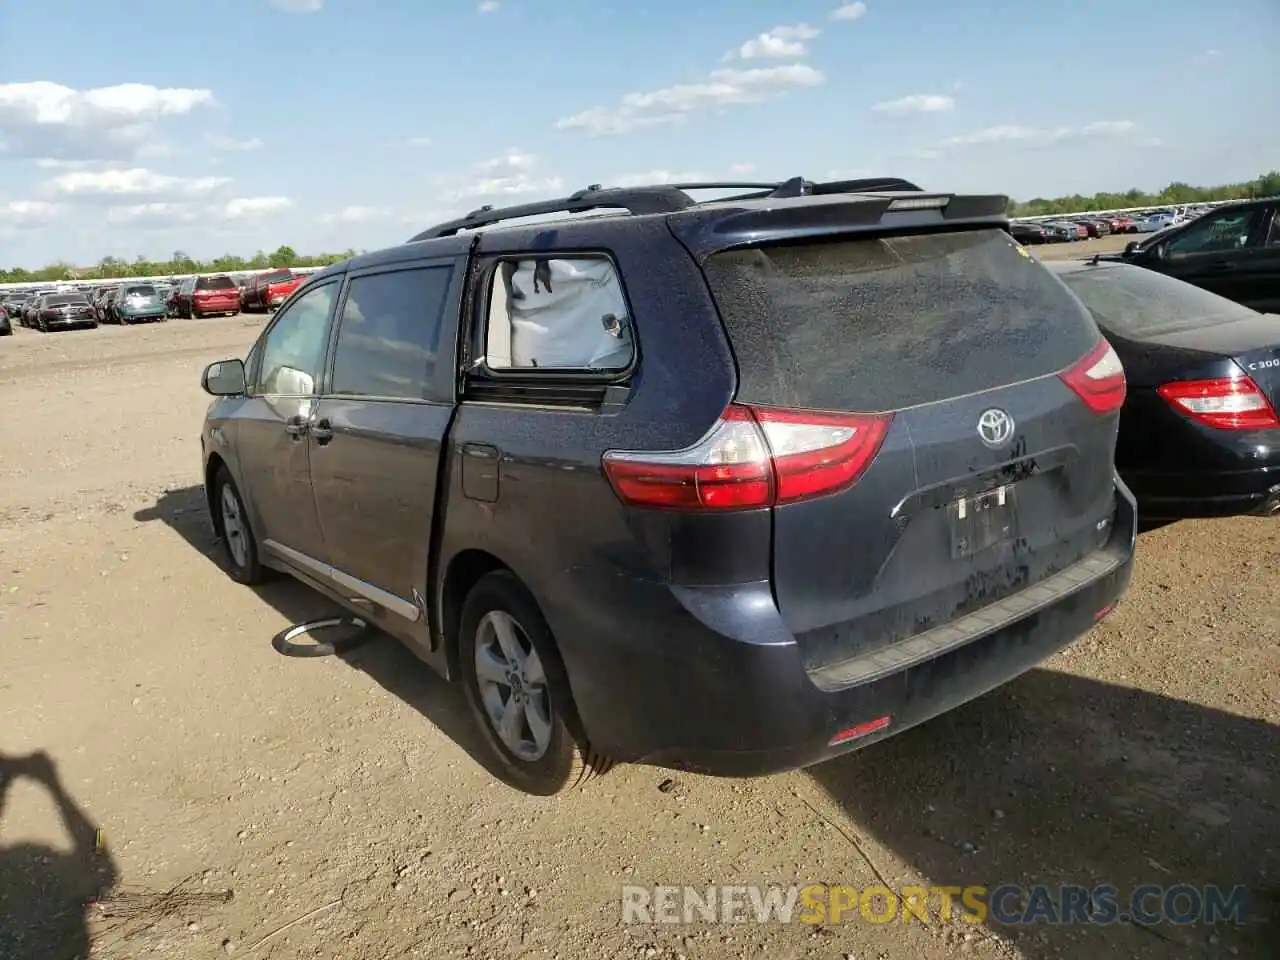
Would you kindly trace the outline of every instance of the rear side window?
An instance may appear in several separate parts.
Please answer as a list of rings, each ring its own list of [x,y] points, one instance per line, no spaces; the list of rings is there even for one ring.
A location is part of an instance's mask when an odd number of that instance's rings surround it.
[[[452,267],[429,267],[369,275],[350,280],[338,330],[331,389],[331,394],[413,400],[431,399],[438,343],[452,272]]]
[[[1122,336],[1139,338],[1257,317],[1255,311],[1195,286],[1137,266],[1102,266],[1062,272],[1061,278],[1086,306],[1102,326]]]
[[[545,257],[505,260],[496,264],[490,288],[485,357],[486,364],[492,371],[547,370],[602,372],[626,370],[635,356],[632,326],[627,303],[612,261],[604,256],[572,258]]]
[[[219,289],[235,289],[236,286],[233,280],[228,276],[216,276],[214,277],[202,277],[198,279],[195,285],[196,289],[208,290]]]
[[[1086,354],[1100,337],[1094,322],[1067,289],[1005,232],[994,230],[821,242],[728,251],[710,256],[704,269],[730,338],[739,368],[739,400],[760,404],[840,411],[888,411],[982,391],[1063,370]]]

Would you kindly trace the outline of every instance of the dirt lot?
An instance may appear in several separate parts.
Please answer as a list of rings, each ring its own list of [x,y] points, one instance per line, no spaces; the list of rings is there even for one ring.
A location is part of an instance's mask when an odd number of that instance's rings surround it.
[[[290,582],[250,591],[222,575],[198,486],[201,365],[246,350],[263,320],[239,318],[42,335],[23,330],[0,344],[0,958],[60,960],[88,949],[100,958],[382,958],[405,957],[716,958],[1169,957],[1266,956],[1263,928],[1005,927],[988,924],[642,925],[620,923],[620,884],[1032,884],[1247,884],[1273,899],[1280,880],[1280,588],[1280,523],[1255,519],[1179,524],[1142,536],[1133,589],[1113,617],[1040,670],[920,729],[809,771],[752,781],[713,780],[630,766],[558,801],[528,799],[496,783],[472,757],[473,738],[456,694],[390,641],[376,641],[344,659],[283,659],[268,644],[278,628],[327,608],[321,598]]]

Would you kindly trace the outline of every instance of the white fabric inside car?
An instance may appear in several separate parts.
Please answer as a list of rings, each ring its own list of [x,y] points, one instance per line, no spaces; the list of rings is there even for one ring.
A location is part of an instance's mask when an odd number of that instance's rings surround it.
[[[511,367],[616,369],[627,366],[632,352],[630,324],[624,299],[612,263],[603,259],[549,259],[520,261],[511,276],[507,308],[511,326],[510,359]]]

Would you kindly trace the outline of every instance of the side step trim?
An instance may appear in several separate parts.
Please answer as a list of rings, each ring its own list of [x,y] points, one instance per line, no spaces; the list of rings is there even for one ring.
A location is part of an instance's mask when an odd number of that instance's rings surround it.
[[[267,538],[263,543],[264,547],[291,564],[327,581],[345,593],[350,601],[362,607],[372,604],[390,611],[410,622],[416,622],[422,617],[422,610],[417,605],[301,552]]]

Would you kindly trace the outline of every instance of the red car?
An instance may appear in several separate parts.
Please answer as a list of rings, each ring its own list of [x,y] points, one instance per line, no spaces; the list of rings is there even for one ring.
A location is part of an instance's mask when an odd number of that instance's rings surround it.
[[[224,274],[188,278],[179,286],[177,296],[177,312],[180,317],[196,319],[215,314],[237,314],[240,309],[240,296],[239,289],[231,277]]]
[[[1132,218],[1126,216],[1116,218],[1116,224],[1113,228],[1113,232],[1118,233],[1134,233],[1138,232],[1136,221]]]
[[[295,273],[286,267],[255,275],[246,285],[241,293],[241,307],[247,311],[271,311],[277,308],[294,292],[304,279],[303,275]]]

